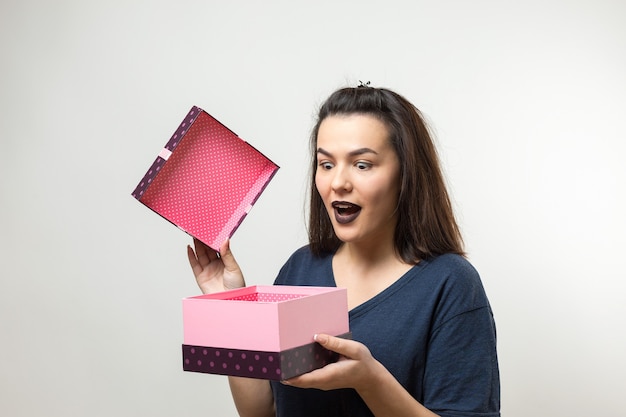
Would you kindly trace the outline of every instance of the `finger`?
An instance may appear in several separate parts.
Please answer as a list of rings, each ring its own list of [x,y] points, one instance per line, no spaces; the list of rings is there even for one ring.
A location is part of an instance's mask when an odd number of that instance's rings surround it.
[[[314,340],[328,350],[338,353],[348,358],[354,359],[359,357],[363,345],[355,341],[332,336],[325,334],[314,334]]]
[[[214,250],[210,248],[205,244],[196,238],[193,239],[196,254],[198,262],[203,267],[205,267],[213,260],[217,259],[217,255]]]
[[[203,268],[200,264],[196,256],[196,254],[189,244],[188,246],[187,244],[187,254],[189,262],[190,265],[195,276],[196,276],[202,272]]]
[[[301,388],[309,388],[328,389],[337,388],[340,386],[336,385],[340,378],[341,369],[338,365],[338,363],[332,363],[323,367],[289,379],[281,381],[284,385],[288,385]]]
[[[230,272],[234,272],[239,270],[239,266],[234,257],[230,249],[230,241],[226,240],[220,248],[220,256],[226,270]]]

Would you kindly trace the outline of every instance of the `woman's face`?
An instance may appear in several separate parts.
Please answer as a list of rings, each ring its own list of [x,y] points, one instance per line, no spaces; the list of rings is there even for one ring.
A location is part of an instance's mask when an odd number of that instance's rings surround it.
[[[390,142],[388,129],[380,120],[370,115],[353,114],[332,116],[325,118],[320,125],[317,137],[317,167],[315,177],[316,186],[330,217],[335,233],[340,240],[347,243],[378,243],[393,241],[394,232],[397,219],[396,209],[400,187],[400,166],[398,158]]]

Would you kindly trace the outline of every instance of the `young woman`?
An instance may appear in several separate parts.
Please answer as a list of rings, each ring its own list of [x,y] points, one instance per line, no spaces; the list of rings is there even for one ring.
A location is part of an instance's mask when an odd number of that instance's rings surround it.
[[[312,169],[310,197],[309,244],[295,252],[282,268],[275,282],[279,285],[337,286],[347,288],[352,341],[323,334],[316,335],[315,340],[326,348],[341,354],[339,361],[282,383],[251,379],[228,377],[238,413],[243,417],[288,416],[499,416],[500,399],[495,327],[489,303],[477,272],[464,257],[462,239],[454,217],[435,147],[419,111],[403,97],[388,89],[361,87],[339,89],[322,105],[311,137]],[[221,257],[196,240],[194,249],[188,248],[189,260],[198,284],[205,294],[245,286],[243,275],[226,242],[220,249]]]

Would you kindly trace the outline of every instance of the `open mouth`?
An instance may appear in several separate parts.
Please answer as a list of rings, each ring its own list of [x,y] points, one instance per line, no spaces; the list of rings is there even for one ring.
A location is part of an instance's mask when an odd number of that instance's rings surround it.
[[[360,213],[361,207],[357,205],[347,202],[340,201],[336,201],[331,203],[334,210],[335,220],[336,218],[337,223],[344,224],[349,223],[356,219]]]

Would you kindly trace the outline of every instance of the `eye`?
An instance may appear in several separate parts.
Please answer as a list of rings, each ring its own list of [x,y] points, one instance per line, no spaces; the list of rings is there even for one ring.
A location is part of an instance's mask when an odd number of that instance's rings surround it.
[[[333,164],[327,161],[322,161],[318,163],[318,166],[324,170],[330,170],[333,166]]]
[[[362,161],[357,161],[355,164],[356,168],[359,170],[366,170],[371,168],[372,166],[372,164],[368,162]]]

